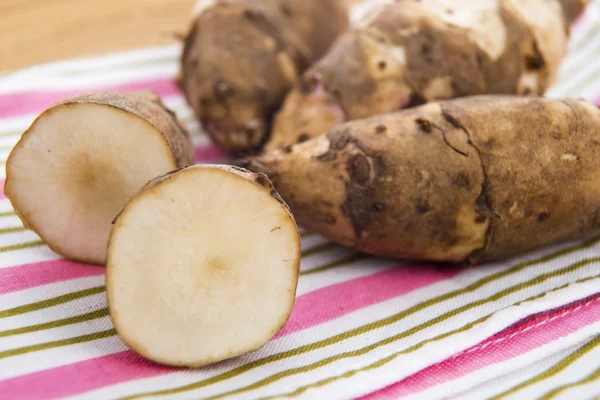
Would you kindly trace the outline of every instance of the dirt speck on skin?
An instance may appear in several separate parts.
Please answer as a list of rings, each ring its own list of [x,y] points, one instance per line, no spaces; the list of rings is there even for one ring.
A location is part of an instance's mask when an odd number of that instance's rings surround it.
[[[475,219],[475,223],[480,224],[485,222],[487,218],[485,216],[481,215],[479,216]]]
[[[257,177],[255,178],[255,182],[262,186],[264,186],[268,184],[267,178],[264,174],[260,173],[259,173]]]
[[[423,215],[429,212],[432,208],[428,202],[424,199],[419,199],[417,203],[416,210],[418,214]]]
[[[458,173],[455,177],[451,178],[457,187],[462,188],[469,188],[471,185],[471,183],[468,175],[464,173]]]
[[[327,214],[325,217],[325,222],[328,224],[335,224],[337,222],[336,218],[332,215],[331,214]]]
[[[432,126],[431,122],[422,118],[419,118],[415,120],[415,122],[419,127],[420,130],[428,134],[432,132]]]
[[[297,138],[297,143],[301,143],[306,141],[310,139],[310,136],[306,133],[300,133]]]
[[[546,220],[550,217],[550,214],[547,212],[543,212],[538,215],[537,220],[540,222],[542,222]]]
[[[373,207],[372,207],[375,212],[380,212],[384,211],[386,207],[385,203],[381,202],[378,202],[373,204]]]
[[[375,133],[378,134],[382,134],[386,132],[387,131],[387,127],[383,124],[378,124],[375,128]]]

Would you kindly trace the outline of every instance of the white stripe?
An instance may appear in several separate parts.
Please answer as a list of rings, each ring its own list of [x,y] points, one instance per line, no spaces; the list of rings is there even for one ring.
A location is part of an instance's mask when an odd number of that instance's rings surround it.
[[[122,52],[118,52],[102,56],[51,62],[27,68],[9,75],[10,76],[27,76],[32,79],[53,74],[64,74],[69,75],[75,73],[81,73],[118,67],[119,69],[131,66],[135,67],[139,64],[146,64],[161,61],[169,60],[180,56],[181,48],[179,44],[143,48],[131,51]]]
[[[595,53],[591,51],[597,44],[598,33],[597,29],[600,18],[595,7],[590,7],[584,17],[585,21],[581,21],[580,26],[581,28],[574,31],[569,44],[569,51],[561,66],[558,77],[562,80],[571,78],[573,70],[584,63],[586,58],[594,55]]]
[[[0,94],[6,94],[23,92],[28,91],[53,91],[72,90],[85,91],[100,86],[110,86],[133,83],[165,78],[172,78],[177,75],[179,68],[175,63],[169,62],[169,63],[156,65],[140,66],[133,70],[118,70],[108,71],[92,75],[88,74],[64,76],[48,76],[43,79],[38,80],[25,77],[13,77],[4,82],[0,86]]]
[[[59,90],[84,88],[99,85],[111,85],[126,82],[137,81],[142,76],[144,80],[175,76],[178,70],[178,62],[180,51],[180,45],[146,49],[141,52],[144,57],[140,58],[140,51],[116,54],[98,59],[86,59],[79,61],[68,61],[33,67],[3,77],[0,83],[0,94],[33,90]],[[103,59],[111,66],[107,68],[101,60]],[[155,61],[150,63],[143,58]]]
[[[18,131],[24,132],[31,124],[37,116],[37,114],[31,114],[26,114],[15,116],[0,118],[0,133]]]
[[[554,365],[562,359],[578,349],[583,343],[578,343],[556,353],[546,353],[544,358],[522,368],[510,370],[510,373],[506,374],[507,370],[500,371],[500,374],[505,373],[497,378],[475,387],[468,390],[453,397],[448,397],[454,400],[475,400],[488,399],[536,376]]]
[[[600,356],[600,346],[597,346],[565,369],[556,374],[533,385],[518,391],[505,398],[507,400],[513,399],[514,400],[526,398],[537,398],[556,388],[570,383],[575,382],[593,372],[599,365],[598,360]],[[599,330],[597,329],[590,334],[597,335]]]
[[[0,253],[0,269],[3,268],[30,263],[55,260],[62,258],[61,256],[51,250],[45,245],[26,249],[6,251],[6,252]]]
[[[23,226],[20,220],[16,215],[11,215],[13,216],[8,216],[0,217],[0,229],[7,228],[17,227],[21,227]],[[2,239],[3,234],[0,234],[0,239]]]
[[[48,329],[41,331],[3,337],[0,343],[0,352],[8,350],[16,349],[33,345],[46,343],[80,336],[112,329],[113,325],[108,316],[79,323]],[[12,368],[2,368],[5,370],[0,372],[0,379],[5,379],[13,376],[17,376],[22,373]],[[2,365],[8,361],[9,365],[14,359],[16,361],[15,366],[22,364],[14,357],[9,357],[1,360]],[[84,311],[88,312],[95,310],[91,308]],[[102,306],[97,309],[102,309]]]
[[[60,320],[104,308],[106,308],[106,296],[104,291],[96,294],[39,310],[0,319],[2,320],[2,330],[11,330],[30,326]],[[20,346],[32,345],[77,336],[77,334],[72,334],[65,332],[68,335],[61,337],[54,337],[50,328],[45,339],[46,331],[41,331],[30,337],[26,334],[3,337],[0,346],[0,350],[6,350],[11,347],[4,343],[13,339],[19,341]],[[38,342],[36,338],[36,335],[41,338]],[[89,280],[91,278],[81,278]]]
[[[351,280],[369,276],[394,267],[398,267],[399,263],[392,261],[373,258],[359,260],[345,264],[344,267],[336,268],[306,276],[302,276],[299,281],[297,289],[297,296],[336,284],[339,284]]]
[[[12,245],[16,245],[24,243],[29,242],[40,240],[39,236],[37,236],[34,232],[29,230],[24,231],[8,233],[1,235],[1,247],[9,246]],[[1,257],[2,252],[0,256]]]
[[[568,389],[563,392],[557,396],[555,400],[571,400],[576,399],[581,400],[590,399],[597,399],[600,392],[600,378],[586,384]]]
[[[51,283],[44,285],[0,295],[0,311],[6,310],[64,295],[78,291],[104,285],[105,280],[104,275],[96,275]],[[31,312],[17,316],[6,318],[0,318],[1,330],[17,328],[42,322],[46,322],[78,314],[77,312],[69,312],[69,315],[58,315],[45,309],[35,312]],[[20,325],[9,323],[10,318],[17,318],[22,321]],[[74,305],[72,304],[54,306],[59,307],[67,308]]]
[[[26,374],[31,372],[40,371],[58,366],[70,364],[124,351],[127,349],[117,336],[87,342],[70,345],[66,353],[64,347],[53,348],[39,352],[33,352],[24,354],[17,357],[10,357],[1,361],[3,368],[2,375],[13,376],[13,377]]]
[[[479,369],[449,382],[440,385],[436,385],[428,389],[402,398],[407,400],[414,399],[432,400],[439,399],[441,394],[445,397],[457,396],[461,398],[488,398],[495,394],[499,393],[530,379],[558,362],[561,358],[552,357],[553,363],[542,369],[535,367],[540,364],[544,364],[544,360],[551,354],[564,354],[563,357],[575,350],[597,333],[600,328],[600,320],[582,328],[577,331],[520,355]],[[505,377],[506,371],[520,371],[513,377]]]
[[[600,59],[594,57],[590,57],[590,61],[586,66],[579,69],[574,78],[563,84],[557,85],[550,93],[554,91],[561,94],[562,97],[580,97],[582,94],[582,89],[585,90],[585,86],[581,87],[583,85],[595,83],[593,77],[597,77],[600,72]]]

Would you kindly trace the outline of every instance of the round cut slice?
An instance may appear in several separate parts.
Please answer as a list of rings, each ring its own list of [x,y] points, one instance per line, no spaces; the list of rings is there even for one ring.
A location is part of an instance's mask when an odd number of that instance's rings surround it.
[[[181,366],[202,366],[255,350],[275,335],[288,319],[294,300],[300,261],[300,241],[296,225],[288,209],[263,174],[254,174],[235,167],[213,166],[193,166],[155,180],[132,199],[115,222],[110,239],[107,264],[107,292],[111,317],[123,341],[136,352],[159,363]]]
[[[70,258],[91,263],[104,264],[111,223],[131,197],[153,178],[192,162],[190,139],[167,111],[157,102],[141,96],[114,94],[94,94],[68,100],[42,113],[27,131],[11,153],[7,163],[7,179],[5,191],[23,222],[37,233],[53,250]]]

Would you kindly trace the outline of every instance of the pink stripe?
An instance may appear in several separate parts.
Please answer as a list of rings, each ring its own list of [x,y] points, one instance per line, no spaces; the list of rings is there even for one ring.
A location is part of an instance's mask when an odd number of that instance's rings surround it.
[[[33,113],[39,113],[53,104],[67,97],[74,95],[83,91],[89,92],[94,91],[123,91],[128,92],[140,90],[154,90],[161,96],[179,95],[181,93],[171,78],[156,79],[113,85],[100,86],[82,89],[81,88],[75,89],[47,91],[31,91],[0,94],[0,118],[12,117],[24,114]]]
[[[130,351],[126,351],[76,363],[7,380],[0,383],[0,391],[12,400],[53,399],[71,394],[80,393],[132,379],[139,379],[161,375],[177,371],[177,369],[161,366],[144,359]],[[128,370],[135,370],[135,375],[128,374]]]
[[[195,159],[196,163],[213,162],[219,160],[225,159],[229,156],[214,144],[209,144],[207,145],[199,146],[195,148]]]
[[[489,338],[481,343],[442,362],[429,367],[407,378],[381,390],[360,398],[360,400],[390,400],[421,391],[461,377],[487,366],[507,360],[518,356],[577,331],[584,327],[600,320],[600,294],[584,300],[527,318]]]
[[[329,286],[298,297],[295,302],[291,317],[286,325],[275,337],[280,337],[316,325],[338,318],[349,313],[368,306],[391,299],[415,290],[453,277],[462,270],[455,268],[438,269],[426,266],[419,267],[393,268],[365,277]]]
[[[62,259],[22,265],[0,269],[0,295],[60,281],[90,276],[100,275],[105,272],[103,267],[87,265],[67,260]]]
[[[442,268],[421,265],[391,269],[324,288],[299,296],[296,300],[290,319],[279,336],[288,334],[320,324],[370,305],[396,297],[426,286],[452,277],[459,273],[460,269]],[[0,393],[10,393],[12,400],[23,400],[33,398],[41,400],[69,396],[107,386],[132,380],[163,375],[175,371],[145,361],[137,357],[130,351],[100,357],[89,360],[0,381]]]

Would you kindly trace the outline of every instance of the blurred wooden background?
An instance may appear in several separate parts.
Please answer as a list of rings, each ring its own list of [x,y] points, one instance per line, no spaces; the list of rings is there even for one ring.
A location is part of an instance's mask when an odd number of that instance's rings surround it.
[[[174,33],[182,33],[186,31],[195,0],[0,0],[0,74],[36,64],[72,58],[99,55],[111,52],[174,43]]]

